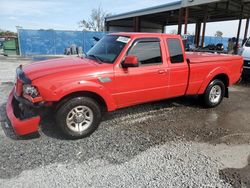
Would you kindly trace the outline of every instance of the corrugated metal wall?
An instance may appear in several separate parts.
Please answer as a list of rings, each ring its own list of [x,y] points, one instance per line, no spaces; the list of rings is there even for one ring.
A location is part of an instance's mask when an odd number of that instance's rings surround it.
[[[209,45],[210,44],[215,44],[215,45],[219,43],[222,43],[223,44],[225,49],[226,49],[228,45],[228,41],[230,39],[226,37],[221,37],[209,36],[205,36],[204,45],[205,46]],[[188,42],[193,43],[194,43],[195,37],[190,35],[189,37],[188,35]],[[200,36],[200,40],[201,42],[201,38]]]
[[[22,56],[37,55],[59,55],[64,54],[64,50],[72,45],[75,45],[82,48],[85,53],[96,43],[95,37],[101,39],[105,34],[104,32],[93,32],[71,31],[49,30],[36,30],[22,29],[18,29],[19,45],[20,53]]]
[[[82,48],[85,53],[97,42],[94,37],[101,39],[106,33],[102,32],[93,32],[71,31],[49,30],[39,30],[19,29],[18,31],[19,43],[19,47],[20,55],[24,56],[35,55],[59,55],[64,54],[64,50],[72,45],[75,45]],[[209,44],[214,44],[223,43],[226,50],[228,42],[228,38],[213,37],[205,36],[205,46]],[[193,43],[194,39],[194,36],[189,36],[188,39],[189,42]]]
[[[228,44],[228,42],[229,38],[223,37],[218,37],[206,36],[205,39],[204,44],[205,42],[205,46],[211,44],[215,44],[215,45],[219,43],[222,43],[224,46],[224,48],[227,48]]]

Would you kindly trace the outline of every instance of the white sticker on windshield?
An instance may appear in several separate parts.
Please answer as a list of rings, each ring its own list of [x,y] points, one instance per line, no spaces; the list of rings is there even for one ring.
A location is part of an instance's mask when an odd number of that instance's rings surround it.
[[[130,38],[121,36],[119,37],[118,37],[116,41],[120,42],[127,43],[130,41]]]

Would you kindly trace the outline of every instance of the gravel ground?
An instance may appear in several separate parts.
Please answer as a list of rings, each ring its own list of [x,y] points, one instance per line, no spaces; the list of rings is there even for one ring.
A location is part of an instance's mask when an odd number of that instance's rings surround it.
[[[250,119],[249,115],[250,109],[249,93],[250,89],[250,81],[231,88],[231,97],[227,99],[216,109],[204,109],[200,107],[195,97],[187,97],[146,104],[120,110],[106,115],[98,130],[88,138],[73,141],[65,139],[55,125],[51,114],[41,122],[40,136],[17,138],[8,124],[4,110],[7,96],[13,85],[11,79],[0,82],[0,120],[1,124],[0,131],[0,187],[70,187],[195,187],[250,187]],[[20,61],[0,59],[0,63],[11,63],[10,68],[15,67]],[[4,80],[4,75],[0,73],[0,80]],[[23,62],[30,63],[29,59]],[[15,76],[9,74],[9,78]]]
[[[153,147],[143,152],[126,162],[119,164],[115,164],[107,160],[95,157],[90,160],[85,161],[80,164],[76,163],[64,164],[54,164],[44,167],[35,169],[34,171],[29,170],[23,173],[16,179],[7,180],[4,184],[10,186],[8,187],[23,185],[19,182],[25,182],[26,186],[47,185],[64,187],[68,186],[93,187],[164,187],[185,187],[189,186],[194,187],[215,186],[220,187],[229,187],[231,186],[221,180],[218,174],[217,169],[221,167],[217,162],[201,152],[197,152],[197,145],[177,141],[175,142],[171,142],[166,145]],[[62,176],[62,174],[67,174],[67,176]],[[27,177],[32,177],[32,179],[27,179]],[[44,174],[49,174],[48,176],[44,176]]]

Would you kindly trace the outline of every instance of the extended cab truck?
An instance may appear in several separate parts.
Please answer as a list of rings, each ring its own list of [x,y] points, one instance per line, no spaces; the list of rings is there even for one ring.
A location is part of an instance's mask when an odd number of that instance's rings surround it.
[[[106,111],[110,112],[117,109],[147,102],[187,95],[200,95],[206,107],[215,107],[220,104],[224,96],[228,97],[228,87],[237,82],[240,78],[243,66],[243,60],[241,56],[223,55],[219,55],[203,53],[185,53],[181,38],[176,35],[136,33],[119,33],[107,35],[103,38],[88,52],[84,58],[69,58],[50,60],[35,63],[25,66],[21,66],[17,68],[17,80],[15,86],[11,92],[6,106],[7,114],[15,131],[19,135],[25,135],[38,131],[40,119],[39,109],[49,108],[53,107],[57,124],[64,133],[72,138],[81,138],[90,135],[98,126],[101,120],[102,113]]]

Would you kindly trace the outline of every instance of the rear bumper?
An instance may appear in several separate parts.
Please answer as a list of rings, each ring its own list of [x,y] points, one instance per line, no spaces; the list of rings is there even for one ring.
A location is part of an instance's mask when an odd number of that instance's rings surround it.
[[[40,120],[40,116],[36,116],[24,119],[17,117],[17,113],[18,115],[21,111],[18,104],[19,104],[19,102],[13,100],[17,100],[14,97],[14,89],[13,89],[10,94],[7,102],[6,109],[7,116],[11,123],[14,130],[17,135],[25,135],[33,133],[38,131]]]

